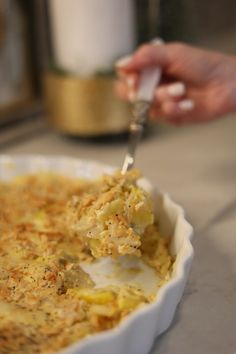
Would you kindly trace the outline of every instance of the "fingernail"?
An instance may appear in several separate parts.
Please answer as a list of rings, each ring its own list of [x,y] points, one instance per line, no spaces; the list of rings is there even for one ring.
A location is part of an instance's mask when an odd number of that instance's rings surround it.
[[[189,99],[185,99],[187,100],[182,100],[178,105],[181,110],[186,111],[190,111],[194,108],[195,104],[193,100]]]
[[[115,65],[118,67],[122,67],[125,66],[131,62],[132,58],[132,56],[126,56],[122,58],[117,61]]]
[[[134,86],[134,77],[132,76],[128,76],[127,79],[127,84],[129,88],[133,88]]]
[[[180,82],[179,83],[175,83],[168,86],[167,91],[170,96],[175,97],[182,96],[186,91],[186,87],[184,83]]]
[[[152,44],[156,46],[157,45],[158,46],[159,45],[163,45],[164,44],[164,40],[158,37],[153,39],[149,42]]]

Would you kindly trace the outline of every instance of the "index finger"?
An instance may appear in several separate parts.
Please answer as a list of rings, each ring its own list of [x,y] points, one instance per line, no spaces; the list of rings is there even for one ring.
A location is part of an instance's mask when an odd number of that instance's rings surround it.
[[[159,66],[163,68],[168,65],[169,60],[168,49],[168,45],[163,44],[163,45],[146,44],[138,48],[136,52],[131,56],[123,58],[116,63],[116,69],[119,71],[128,73],[129,72],[140,71],[145,68],[151,66]]]

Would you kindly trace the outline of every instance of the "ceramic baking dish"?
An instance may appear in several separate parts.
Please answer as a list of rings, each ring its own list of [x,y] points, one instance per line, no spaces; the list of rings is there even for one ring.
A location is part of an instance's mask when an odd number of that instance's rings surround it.
[[[191,243],[192,231],[192,227],[185,219],[183,209],[172,201],[169,196],[158,191],[153,187],[147,179],[142,178],[139,182],[141,186],[151,194],[155,204],[156,214],[158,217],[161,233],[167,235],[171,235],[171,242],[170,251],[176,258],[171,279],[158,291],[154,302],[138,310],[127,317],[117,326],[113,329],[88,337],[81,341],[61,351],[59,354],[146,354],[151,349],[154,339],[168,328],[173,318],[177,306],[182,296],[189,272],[193,256],[193,249]],[[25,156],[7,156],[5,155],[0,157],[0,179],[7,180],[19,175],[44,171],[52,171],[73,177],[82,177],[94,179],[104,173],[113,173],[114,167],[104,165],[96,162],[88,161],[65,157]]]

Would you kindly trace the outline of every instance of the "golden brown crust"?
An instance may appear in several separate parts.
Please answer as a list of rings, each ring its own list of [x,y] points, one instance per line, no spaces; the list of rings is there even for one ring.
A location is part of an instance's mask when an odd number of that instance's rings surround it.
[[[25,177],[9,183],[0,183],[0,337],[0,354],[53,353],[88,335],[113,327],[125,316],[136,308],[150,301],[140,290],[131,286],[119,287],[111,287],[96,289],[93,282],[80,266],[80,261],[91,262],[95,259],[84,242],[76,232],[70,232],[65,216],[68,200],[79,199],[82,212],[96,203],[96,210],[113,201],[115,186],[121,177],[105,176],[105,183],[78,181],[59,176],[45,174]],[[165,278],[169,273],[172,260],[168,253],[167,245],[162,241],[155,227],[151,229],[146,227],[144,237],[150,238],[150,245],[147,241],[141,247],[143,259],[153,267]],[[125,215],[120,215],[117,227],[123,227],[125,223]],[[126,229],[128,239],[132,240],[133,230]],[[104,192],[98,194],[102,197],[97,199],[95,191],[98,187]],[[150,251],[150,247],[158,249],[156,252]],[[104,253],[115,251],[103,249]],[[136,178],[130,176],[131,182]],[[105,193],[112,189],[113,193]],[[123,253],[128,252],[124,248]]]
[[[123,175],[118,172],[112,176],[105,175],[90,187],[91,188],[78,196],[74,196],[68,204],[66,215],[68,224],[71,231],[78,235],[84,243],[91,251],[92,255],[96,258],[107,256],[111,256],[115,257],[126,254],[140,256],[141,238],[147,226],[153,224],[154,220],[153,210],[151,200],[147,193],[136,185],[139,174],[136,170],[132,170]]]

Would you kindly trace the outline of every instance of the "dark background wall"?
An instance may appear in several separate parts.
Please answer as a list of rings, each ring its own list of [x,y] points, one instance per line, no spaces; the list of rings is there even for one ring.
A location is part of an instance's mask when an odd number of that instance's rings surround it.
[[[138,12],[140,37],[140,41],[147,40],[157,35],[162,36],[166,41],[178,40],[215,49],[224,50],[232,53],[236,53],[236,0],[136,0]]]

